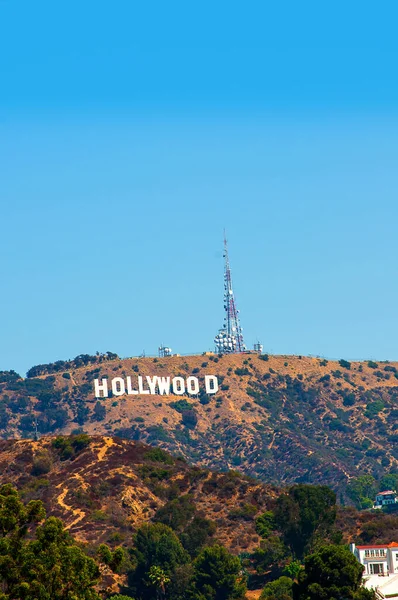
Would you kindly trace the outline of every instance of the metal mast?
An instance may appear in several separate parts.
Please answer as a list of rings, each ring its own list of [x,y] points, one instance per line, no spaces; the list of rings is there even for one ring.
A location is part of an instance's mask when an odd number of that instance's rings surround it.
[[[237,310],[233,291],[230,265],[229,261],[227,241],[224,230],[224,311],[225,309],[224,326],[219,331],[214,340],[216,347],[216,351],[220,353],[237,353],[245,351],[246,347],[244,343],[242,329],[239,319],[239,310]]]

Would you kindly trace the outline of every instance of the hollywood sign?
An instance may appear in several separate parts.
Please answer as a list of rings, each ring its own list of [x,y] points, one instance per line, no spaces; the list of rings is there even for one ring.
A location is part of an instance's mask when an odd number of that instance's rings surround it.
[[[199,378],[192,376],[185,378],[178,376],[173,378],[169,377],[149,376],[138,376],[136,383],[133,383],[131,375],[125,378],[119,377],[114,377],[108,384],[108,379],[104,378],[100,381],[99,379],[94,379],[94,395],[98,398],[102,397],[107,398],[111,389],[113,396],[132,395],[168,395],[172,394],[181,395],[195,395],[199,394],[200,388]],[[211,375],[206,375],[204,379],[204,389],[207,394],[214,394],[219,390],[218,377]]]

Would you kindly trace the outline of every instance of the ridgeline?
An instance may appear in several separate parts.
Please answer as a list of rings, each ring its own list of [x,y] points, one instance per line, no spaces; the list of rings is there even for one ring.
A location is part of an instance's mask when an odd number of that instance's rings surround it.
[[[398,397],[398,363],[329,361],[318,358],[248,354],[219,356],[211,354],[201,356],[121,359],[114,354],[96,356],[83,355],[75,359],[31,368],[25,380],[13,371],[0,372],[0,439],[34,438],[36,424],[40,436],[85,432],[91,435],[116,436],[159,446],[198,466],[225,471],[232,468],[267,483],[281,485],[296,483],[326,484],[334,489],[344,502],[346,485],[350,478],[366,473],[381,475],[392,471],[398,467],[397,403]],[[128,377],[197,377],[202,387],[199,395],[125,395],[98,399],[94,397],[94,379]],[[219,389],[216,394],[203,393],[205,374],[218,376]]]

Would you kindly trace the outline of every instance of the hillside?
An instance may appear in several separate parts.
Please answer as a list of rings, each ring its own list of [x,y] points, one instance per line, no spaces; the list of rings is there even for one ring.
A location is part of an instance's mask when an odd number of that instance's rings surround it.
[[[194,517],[210,520],[213,524],[210,537],[224,545],[235,554],[254,551],[260,544],[261,539],[256,530],[255,521],[264,511],[274,510],[277,499],[285,491],[232,471],[221,473],[190,466],[183,459],[174,457],[163,451],[138,442],[108,437],[79,435],[68,437],[47,437],[38,441],[26,440],[0,440],[0,484],[11,483],[18,488],[24,501],[41,498],[49,515],[60,517],[75,538],[93,548],[104,542],[114,546],[120,544],[131,545],[132,533],[145,522],[159,520],[164,506],[172,507],[173,502],[179,502],[172,513],[168,513],[167,524],[177,517],[181,528],[185,519],[189,524]],[[398,516],[356,511],[352,508],[339,508],[336,528],[343,533],[343,541],[388,542],[398,534]]]
[[[293,482],[324,483],[343,493],[348,478],[363,473],[382,473],[396,469],[398,465],[397,425],[398,363],[354,363],[326,361],[317,358],[285,356],[260,356],[252,353],[241,355],[210,355],[183,357],[118,359],[115,354],[104,360],[95,357],[33,368],[28,379],[21,379],[14,372],[0,372],[0,436],[4,438],[33,437],[35,417],[41,435],[84,431],[92,435],[116,435],[160,446],[200,466],[223,470],[236,469],[267,482],[284,485]],[[97,400],[94,396],[93,379],[121,377],[196,376],[201,384],[200,395],[125,395]],[[203,393],[205,375],[217,375],[220,387],[215,395]]]
[[[188,495],[199,516],[211,519],[217,526],[217,540],[237,552],[254,549],[261,540],[254,530],[254,515],[266,510],[277,496],[276,489],[233,472],[229,473],[215,473],[196,467],[190,467],[185,461],[138,442],[98,436],[92,438],[84,437],[69,445],[69,438],[64,438],[56,448],[51,437],[36,441],[0,441],[0,484],[11,483],[20,490],[25,501],[36,499],[43,500],[48,513],[61,518],[76,539],[97,545],[105,541],[109,543],[131,541],[131,535],[141,524],[154,518],[158,510],[171,499]],[[245,506],[251,506],[251,513],[245,514]]]

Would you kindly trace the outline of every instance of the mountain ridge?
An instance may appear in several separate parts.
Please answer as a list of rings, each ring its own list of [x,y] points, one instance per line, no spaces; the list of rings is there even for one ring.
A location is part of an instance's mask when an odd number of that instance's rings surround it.
[[[54,373],[51,365],[42,365],[40,374],[25,379],[3,374],[0,378],[0,438],[33,437],[36,419],[40,434],[68,434],[82,429],[91,435],[116,435],[158,445],[200,466],[224,470],[236,468],[269,483],[288,484],[296,482],[328,484],[342,494],[349,479],[363,473],[381,473],[398,467],[397,436],[398,363],[331,361],[314,357],[260,355],[252,353],[227,355],[176,356],[160,358],[120,358],[110,352],[111,358],[92,357],[92,362],[62,363]],[[179,395],[125,395],[103,399],[94,398],[94,379],[148,375],[163,377],[197,377],[202,386],[206,374],[218,376],[219,388],[217,394]]]

